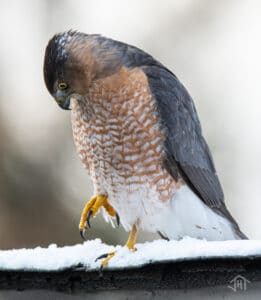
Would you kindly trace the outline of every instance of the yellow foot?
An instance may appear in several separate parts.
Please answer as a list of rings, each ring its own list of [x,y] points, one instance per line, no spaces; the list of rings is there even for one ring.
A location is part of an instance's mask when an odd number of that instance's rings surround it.
[[[84,234],[87,224],[90,228],[90,218],[95,216],[98,212],[101,206],[103,206],[109,215],[113,217],[116,217],[117,225],[119,225],[119,217],[112,206],[108,203],[108,197],[105,195],[100,194],[93,196],[86,204],[82,212],[80,221],[79,226],[80,234],[83,239],[86,239],[84,238]]]
[[[97,259],[104,258],[104,257],[106,258],[102,260],[101,265],[101,269],[105,268],[108,264],[108,263],[112,257],[114,257],[116,253],[116,251],[114,251],[109,253],[104,255],[103,255]]]
[[[129,236],[128,240],[125,245],[129,250],[133,252],[137,250],[135,246],[136,241],[138,233],[138,229],[136,225],[133,225],[132,229]],[[115,251],[99,256],[96,260],[98,260],[104,258],[101,263],[101,270],[107,266],[111,258],[114,257],[117,252]]]
[[[128,249],[132,251],[136,251],[136,247],[135,246],[137,238],[138,233],[138,229],[136,225],[134,225],[133,224],[132,229],[129,236],[127,241],[125,245]]]

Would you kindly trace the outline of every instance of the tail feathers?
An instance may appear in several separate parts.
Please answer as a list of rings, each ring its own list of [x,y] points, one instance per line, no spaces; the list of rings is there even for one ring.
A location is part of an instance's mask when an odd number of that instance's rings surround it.
[[[248,238],[240,229],[238,225],[239,224],[235,224],[238,226],[234,227],[233,226],[236,235],[240,238],[238,239],[242,239],[247,240]]]
[[[238,238],[239,239],[248,239],[248,238],[241,230],[238,224],[232,216],[229,211],[226,207],[225,204],[224,206],[217,208],[219,209],[214,209],[215,212],[225,218],[231,223],[233,230],[235,234]]]

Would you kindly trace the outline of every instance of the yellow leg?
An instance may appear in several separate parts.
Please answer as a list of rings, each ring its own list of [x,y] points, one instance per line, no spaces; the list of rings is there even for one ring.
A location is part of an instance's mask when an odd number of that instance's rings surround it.
[[[98,194],[98,195],[93,196],[86,204],[82,212],[80,221],[79,226],[80,233],[83,238],[84,238],[84,232],[86,228],[86,224],[87,222],[89,226],[89,218],[94,217],[98,212],[101,206],[105,208],[109,215],[113,217],[116,216],[116,213],[112,206],[108,203],[108,198],[107,196],[102,194]]]
[[[133,225],[127,241],[125,245],[128,249],[132,251],[136,251],[135,245],[136,243],[138,233],[138,229],[137,225]],[[116,252],[117,251],[112,251],[114,252],[109,253],[107,257],[101,262],[101,269],[102,269],[107,266],[108,263],[113,256],[115,256]]]
[[[136,243],[138,233],[138,229],[136,225],[133,225],[133,226],[127,241],[125,245],[125,246],[129,248],[128,249],[132,251],[136,251],[135,245]]]

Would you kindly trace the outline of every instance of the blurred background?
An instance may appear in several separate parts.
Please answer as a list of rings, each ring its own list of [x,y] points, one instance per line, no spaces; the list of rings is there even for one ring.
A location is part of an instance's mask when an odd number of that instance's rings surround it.
[[[70,119],[70,114],[60,109],[48,93],[43,81],[42,67],[45,48],[49,39],[58,32],[70,29],[76,29],[88,33],[99,33],[137,46],[150,53],[174,72],[188,89],[195,102],[202,124],[205,136],[210,145],[219,175],[225,191],[227,205],[245,233],[252,239],[261,239],[261,200],[261,164],[260,160],[261,148],[261,90],[260,86],[261,74],[261,1],[218,0],[164,0],[133,0],[129,1],[117,0],[45,0],[1,0],[0,7],[0,200],[0,249],[42,246],[55,243],[60,246],[81,242],[78,231],[78,224],[81,211],[85,203],[92,194],[92,185],[77,156],[73,142]],[[99,216],[92,223],[92,229],[88,231],[88,238],[98,237],[108,243],[116,244],[125,242],[127,235],[122,228],[113,228]],[[154,237],[141,234],[140,242]]]

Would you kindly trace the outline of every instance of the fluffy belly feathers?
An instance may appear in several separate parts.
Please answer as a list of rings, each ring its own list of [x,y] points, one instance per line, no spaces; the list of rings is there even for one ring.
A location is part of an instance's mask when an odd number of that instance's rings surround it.
[[[144,185],[131,193],[126,190],[121,191],[117,195],[109,196],[110,202],[119,214],[121,219],[121,223],[127,231],[139,220],[139,225],[141,229],[152,233],[159,232],[169,239],[180,239],[185,236],[189,236],[197,238],[204,238],[208,240],[225,240],[237,238],[233,231],[230,222],[214,212],[203,203],[190,189],[186,184],[178,189],[174,190],[170,200],[166,202],[159,201],[159,196],[155,188],[153,191]]]

